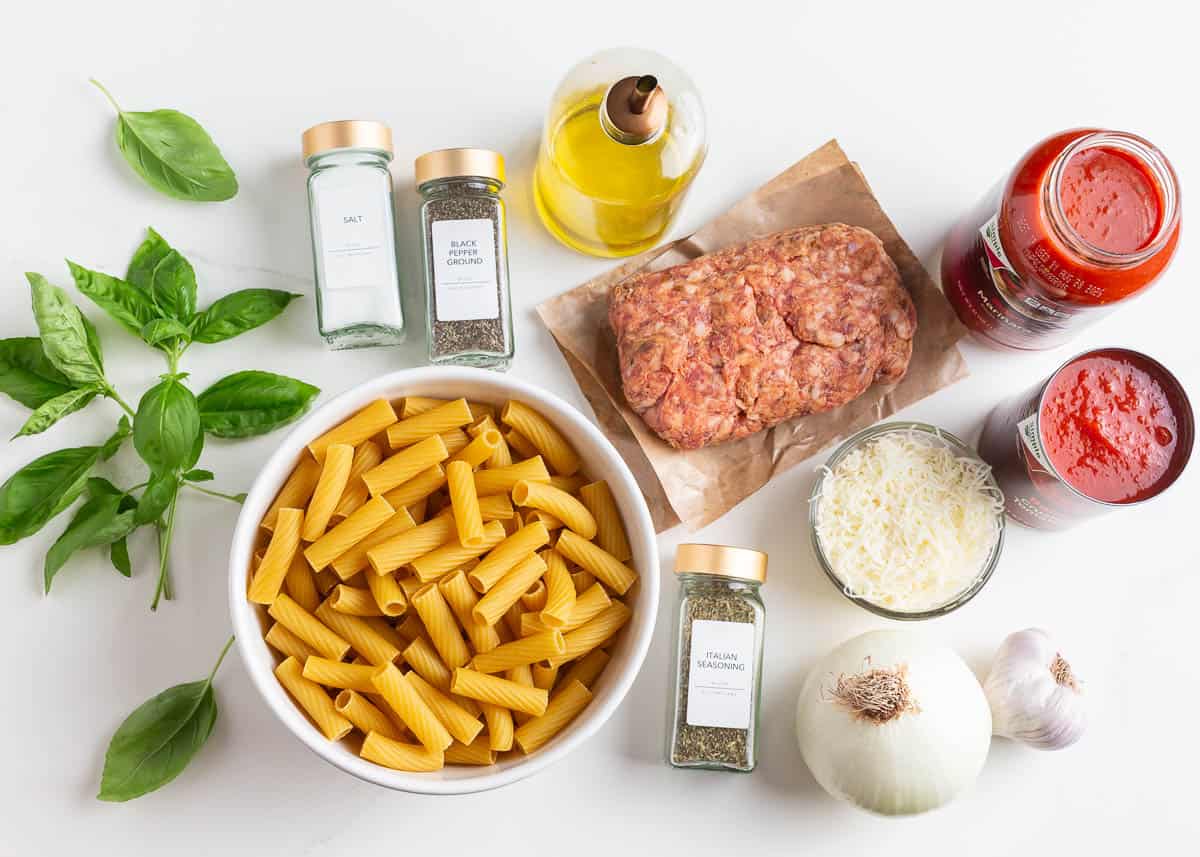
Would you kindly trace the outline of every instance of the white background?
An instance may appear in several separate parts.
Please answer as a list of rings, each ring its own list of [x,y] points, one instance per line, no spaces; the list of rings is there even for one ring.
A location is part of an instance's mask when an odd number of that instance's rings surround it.
[[[1185,3],[778,3],[278,3],[16,3],[5,8],[0,104],[0,336],[32,334],[24,270],[40,271],[69,287],[63,256],[118,274],[151,223],[197,265],[203,304],[232,289],[259,286],[312,292],[300,131],[321,120],[376,117],[392,124],[406,309],[417,332],[422,314],[410,163],[424,150],[457,145],[492,146],[508,156],[511,260],[518,347],[513,373],[587,407],[532,308],[607,267],[556,245],[532,214],[529,178],[545,106],[558,78],[592,50],[632,42],[665,51],[691,72],[708,103],[712,149],[675,231],[697,226],[834,135],[863,168],[884,206],[920,257],[933,264],[946,229],[1033,143],[1054,130],[1086,124],[1137,131],[1164,148],[1190,191],[1200,182],[1195,25]],[[631,695],[603,730],[559,767],[499,792],[442,800],[382,791],[330,769],[280,729],[233,656],[217,679],[221,717],[205,750],[169,788],[124,806],[94,800],[107,738],[131,708],[168,685],[204,676],[228,632],[225,556],[237,509],[191,493],[182,504],[173,554],[178,600],[151,615],[152,546],[143,533],[134,541],[135,579],[119,579],[96,551],[71,561],[48,598],[40,594],[41,558],[64,522],[0,553],[6,589],[0,607],[6,689],[0,707],[0,854],[409,854],[507,852],[706,854],[921,854],[1182,853],[1194,848],[1200,661],[1191,649],[1200,584],[1197,544],[1200,464],[1163,498],[1058,536],[1014,528],[995,579],[966,610],[928,625],[981,671],[1005,634],[1035,624],[1052,630],[1085,679],[1094,721],[1080,746],[1048,755],[998,740],[977,787],[947,809],[915,820],[883,821],[834,802],[810,779],[792,738],[793,703],[805,669],[837,642],[884,623],[845,601],[819,572],[809,552],[805,503],[817,461],[787,474],[700,535],[705,540],[750,545],[770,552],[763,762],[752,776],[675,772],[662,763],[674,584],[668,579],[654,645]],[[1090,345],[1128,345],[1155,354],[1200,396],[1196,241],[1189,233],[1162,284],[1056,353],[999,356],[966,346],[973,376],[904,413],[972,437],[993,403],[1034,383],[1074,351]],[[155,194],[132,175],[112,144],[113,113],[86,78],[98,76],[128,109],[177,108],[199,118],[237,170],[242,192],[229,204],[180,203]],[[299,376],[323,386],[322,400],[362,380],[423,361],[423,334],[401,349],[327,354],[316,338],[313,300],[304,299],[269,327],[222,346],[196,346],[184,361],[197,390],[234,369],[254,367]],[[118,412],[100,401],[39,437],[0,446],[0,473],[60,446],[99,442]],[[90,304],[119,389],[136,398],[165,367]],[[202,459],[228,491],[245,490],[274,438],[210,444]],[[143,478],[129,449],[112,470],[123,485]],[[4,398],[0,429],[16,431],[24,411]],[[660,539],[666,575],[679,532]]]

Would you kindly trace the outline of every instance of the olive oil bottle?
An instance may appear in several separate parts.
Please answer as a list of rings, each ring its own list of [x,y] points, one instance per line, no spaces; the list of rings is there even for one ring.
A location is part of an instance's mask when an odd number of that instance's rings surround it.
[[[608,257],[629,256],[654,246],[669,227],[706,155],[705,118],[699,95],[685,74],[666,58],[646,50],[614,49],[591,56],[572,69],[557,89],[547,114],[535,175],[534,194],[538,212],[547,229],[564,244],[587,254]]]

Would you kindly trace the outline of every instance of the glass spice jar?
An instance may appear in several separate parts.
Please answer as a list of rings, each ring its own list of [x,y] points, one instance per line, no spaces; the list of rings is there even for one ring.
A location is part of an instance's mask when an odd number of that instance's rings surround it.
[[[502,155],[486,149],[458,148],[429,152],[415,159],[415,180],[422,198],[420,216],[424,248],[429,359],[433,364],[454,364],[508,370],[514,353],[510,299],[505,205],[499,194],[506,180]]]
[[[379,121],[345,120],[319,124],[306,130],[302,137],[303,157],[311,172],[307,181],[319,333],[331,348],[340,349],[399,344],[406,339],[396,258],[392,179],[388,168],[393,154],[390,127]]]
[[[674,767],[750,772],[757,765],[757,751],[765,613],[759,590],[766,577],[768,555],[751,549],[707,544],[679,544],[674,568],[680,582],[676,636],[676,670],[667,761]]]

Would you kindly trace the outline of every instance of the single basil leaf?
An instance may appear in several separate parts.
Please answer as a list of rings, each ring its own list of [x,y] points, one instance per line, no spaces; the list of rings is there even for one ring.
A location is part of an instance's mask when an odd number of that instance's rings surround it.
[[[106,545],[125,537],[134,525],[134,514],[132,510],[124,512],[119,511],[121,495],[104,495],[90,499],[80,507],[62,534],[47,553],[44,566],[44,579],[45,591],[49,593],[54,577],[72,555],[79,550],[95,546]]]
[[[172,249],[168,243],[152,228],[147,228],[147,236],[135,252],[128,266],[125,279],[141,291],[149,293],[154,269],[158,264]]]
[[[200,419],[196,398],[177,376],[169,376],[146,392],[139,403],[133,426],[134,444],[142,458],[155,474],[191,467],[190,459],[200,433]]]
[[[45,355],[40,339],[36,337],[0,338],[0,390],[24,406],[35,409],[72,389],[71,381],[57,369]]]
[[[162,259],[155,268],[152,276],[150,293],[152,299],[163,315],[185,323],[189,321],[195,313],[197,288],[194,270],[188,261],[177,251],[171,250]]]
[[[153,302],[147,294],[128,282],[106,274],[87,269],[67,260],[72,275],[79,290],[131,333],[138,336],[146,324],[157,318],[159,314]]]
[[[204,446],[204,433],[201,429],[197,434],[192,450],[180,469],[192,469],[198,461],[202,453]]]
[[[201,469],[193,469],[182,475],[183,480],[187,482],[196,483],[213,481],[215,477],[212,471]]]
[[[14,438],[41,433],[65,416],[86,406],[100,391],[97,387],[90,385],[70,390],[44,403],[31,414]]]
[[[84,329],[86,342],[89,353],[95,365],[103,375],[104,371],[102,349],[97,330],[87,316],[80,313],[80,317]]]
[[[119,489],[110,481],[103,477],[89,477],[86,481],[86,489],[89,497],[94,498],[104,496],[123,496],[123,492]]]
[[[232,198],[238,191],[236,176],[207,132],[193,118],[175,110],[163,109],[147,112],[125,112],[99,83],[93,80],[94,84],[103,91],[118,114],[116,142],[127,162],[151,187],[172,198],[199,201],[222,201]]]
[[[37,532],[53,517],[61,512],[75,500],[83,490],[91,470],[100,456],[101,447],[91,446],[59,450],[40,457],[12,475],[0,488],[0,544],[11,544]]]
[[[176,338],[190,339],[190,331],[187,326],[174,319],[167,318],[152,320],[141,329],[140,336],[148,345],[155,346],[166,340]]]
[[[132,425],[128,417],[123,415],[120,419],[116,430],[104,443],[100,448],[100,459],[106,461],[112,458],[132,433]]]
[[[122,723],[111,740],[107,751],[98,799],[108,801],[124,801],[142,796],[167,784],[179,775],[209,738],[218,715],[212,682],[232,643],[230,637],[207,679],[174,686],[142,704]]]
[[[116,571],[126,578],[132,577],[132,569],[131,562],[128,550],[127,537],[123,537],[111,543],[110,550],[110,561]]]
[[[79,384],[103,383],[104,379],[102,363],[99,358],[99,349],[94,330],[63,290],[51,284],[40,274],[26,273],[32,292],[34,317],[38,325],[45,357],[69,379]]]
[[[267,323],[281,313],[290,302],[302,295],[279,290],[263,289],[246,289],[229,294],[216,301],[194,319],[192,325],[194,341],[209,344],[223,341]]]
[[[179,478],[173,471],[152,476],[137,504],[135,522],[139,526],[158,520],[175,496],[179,486]]]
[[[248,370],[232,374],[218,381],[198,396],[201,424],[205,432],[218,437],[237,438],[262,435],[293,421],[305,412],[319,393],[319,388],[289,377],[253,370]]]

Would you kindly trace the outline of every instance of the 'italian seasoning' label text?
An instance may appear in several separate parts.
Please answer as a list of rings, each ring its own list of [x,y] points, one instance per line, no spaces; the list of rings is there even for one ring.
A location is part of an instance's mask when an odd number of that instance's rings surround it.
[[[753,659],[755,648],[755,626],[749,623],[706,620],[695,620],[692,625],[689,679],[686,719],[689,725],[749,729],[752,709]]]

